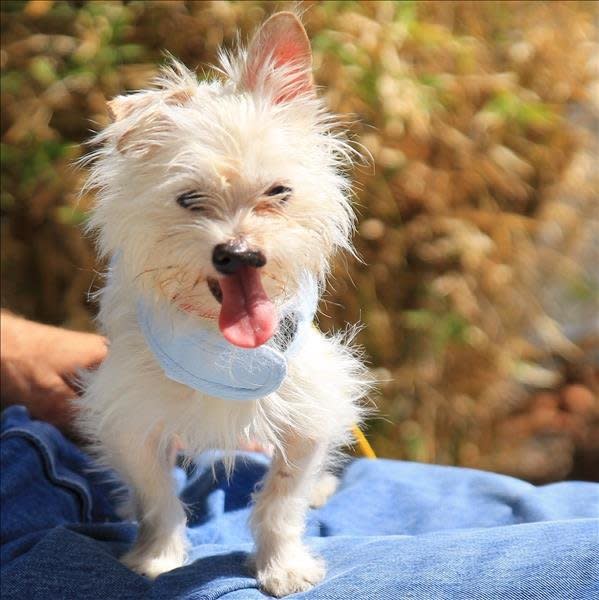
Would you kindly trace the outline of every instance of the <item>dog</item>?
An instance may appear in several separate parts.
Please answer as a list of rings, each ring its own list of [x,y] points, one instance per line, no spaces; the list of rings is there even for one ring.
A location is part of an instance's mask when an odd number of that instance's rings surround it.
[[[273,447],[272,467],[254,497],[251,525],[256,545],[253,566],[261,589],[278,597],[308,589],[323,579],[326,567],[302,542],[305,514],[312,500],[321,504],[336,489],[329,471],[338,447],[351,441],[351,426],[360,421],[370,381],[362,361],[345,335],[324,336],[312,323],[334,254],[352,250],[351,237],[354,227],[350,182],[346,173],[355,153],[316,91],[313,80],[311,46],[302,23],[293,13],[280,12],[267,19],[246,48],[220,54],[220,66],[212,80],[200,81],[174,58],[162,72],[153,88],[114,98],[108,105],[111,123],[94,137],[95,149],[90,153],[88,189],[94,189],[98,198],[87,225],[95,238],[100,256],[111,260],[106,282],[99,294],[99,325],[110,341],[109,355],[96,372],[89,375],[79,405],[78,424],[101,461],[116,471],[131,491],[131,504],[139,526],[137,540],[121,561],[133,570],[152,578],[184,564],[186,559],[185,510],[175,494],[171,471],[178,449],[191,458],[208,448],[226,450],[228,468],[240,440],[252,440]]]

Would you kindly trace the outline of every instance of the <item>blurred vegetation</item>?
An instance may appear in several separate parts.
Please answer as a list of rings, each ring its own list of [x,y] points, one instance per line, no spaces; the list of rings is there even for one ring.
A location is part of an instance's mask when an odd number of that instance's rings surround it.
[[[304,19],[313,42],[317,81],[334,111],[343,114],[355,140],[371,153],[373,168],[357,168],[355,174],[360,221],[356,243],[365,263],[340,264],[323,308],[321,326],[326,329],[359,319],[366,325],[360,336],[382,385],[375,398],[381,417],[370,424],[370,436],[382,456],[492,469],[542,482],[573,476],[599,479],[597,280],[598,185],[596,169],[599,103],[599,50],[595,2],[303,2]],[[72,168],[90,131],[107,123],[105,101],[118,93],[147,86],[167,50],[191,67],[208,68],[221,44],[232,45],[238,31],[244,39],[272,11],[290,6],[283,2],[67,2],[3,0],[1,7],[2,166],[2,303],[32,318],[76,328],[92,329],[94,308],[87,296],[99,283],[92,245],[80,235],[80,225],[93,198],[76,199],[83,174]]]

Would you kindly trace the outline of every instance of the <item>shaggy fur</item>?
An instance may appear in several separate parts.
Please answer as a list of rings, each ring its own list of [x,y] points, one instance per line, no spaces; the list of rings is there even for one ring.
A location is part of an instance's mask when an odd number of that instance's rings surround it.
[[[211,447],[233,452],[241,440],[259,441],[275,448],[272,468],[256,498],[251,521],[256,540],[255,573],[264,590],[278,596],[307,589],[324,577],[324,566],[302,543],[305,514],[312,494],[320,504],[336,487],[325,469],[335,448],[349,441],[350,428],[361,416],[360,402],[368,385],[364,366],[341,337],[328,337],[311,328],[300,350],[290,360],[288,376],[277,392],[256,401],[238,402],[209,397],[166,378],[147,345],[137,323],[136,306],[140,296],[157,310],[169,310],[174,320],[188,319],[212,328],[221,308],[207,287],[207,277],[219,277],[211,261],[213,246],[241,236],[268,258],[261,271],[264,288],[277,307],[293,295],[306,270],[324,284],[332,255],[339,250],[351,250],[350,237],[354,219],[349,200],[349,184],[342,172],[352,154],[314,90],[311,77],[311,55],[304,28],[292,13],[273,15],[255,36],[248,50],[222,56],[220,78],[201,83],[177,61],[164,70],[154,89],[116,98],[109,104],[113,122],[95,138],[98,149],[91,154],[89,187],[98,191],[89,229],[95,232],[101,256],[116,258],[100,298],[99,323],[110,340],[110,353],[97,372],[90,375],[80,405],[80,428],[95,444],[100,460],[116,469],[130,487],[139,528],[138,540],[122,561],[136,571],[154,577],[185,562],[185,511],[174,492],[170,471],[175,453],[182,447],[189,458]],[[193,213],[176,204],[176,197],[187,190],[201,190],[202,210]],[[294,190],[285,203],[264,194],[272,185],[284,185]],[[323,474],[322,485],[313,488]]]

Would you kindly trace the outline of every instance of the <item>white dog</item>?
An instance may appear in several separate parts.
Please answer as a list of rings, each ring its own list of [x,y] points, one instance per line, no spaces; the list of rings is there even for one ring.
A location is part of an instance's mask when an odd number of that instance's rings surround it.
[[[97,190],[98,200],[90,220],[101,255],[111,257],[111,270],[101,296],[99,321],[110,342],[109,356],[90,378],[81,402],[80,427],[95,444],[102,461],[116,469],[130,487],[139,530],[137,541],[122,561],[137,572],[153,577],[185,563],[185,510],[174,492],[171,472],[174,456],[181,447],[189,458],[210,447],[233,451],[242,439],[258,441],[274,448],[272,467],[256,497],[251,521],[256,541],[255,570],[263,590],[278,596],[307,589],[324,578],[324,566],[301,542],[306,511],[335,448],[349,440],[351,427],[361,416],[360,402],[368,386],[365,368],[341,338],[325,337],[311,324],[333,253],[350,249],[354,218],[348,197],[350,187],[343,173],[352,153],[316,94],[311,73],[311,49],[304,28],[295,15],[284,12],[272,16],[257,33],[246,51],[221,56],[220,78],[202,83],[174,60],[153,89],[115,98],[109,104],[112,123],[94,139],[100,147],[89,158],[92,164],[89,186]],[[335,491],[328,476],[326,493]],[[315,492],[323,500],[324,489]]]

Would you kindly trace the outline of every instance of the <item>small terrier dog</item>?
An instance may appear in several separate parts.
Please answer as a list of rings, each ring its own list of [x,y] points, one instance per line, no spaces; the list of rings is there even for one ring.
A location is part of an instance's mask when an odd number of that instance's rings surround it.
[[[340,250],[352,250],[350,239],[354,223],[345,171],[353,152],[315,92],[310,44],[302,24],[294,14],[281,11],[265,21],[247,48],[230,55],[222,51],[219,77],[202,82],[174,59],[152,89],[114,98],[108,105],[112,123],[96,136],[97,149],[88,157],[91,165],[88,187],[97,190],[97,203],[89,220],[101,255],[111,260],[107,283],[100,293],[99,321],[111,344],[107,360],[88,378],[80,404],[79,424],[103,462],[116,470],[131,490],[131,505],[139,525],[137,540],[122,562],[137,572],[152,577],[185,564],[185,511],[174,490],[171,471],[177,452],[191,458],[207,448],[222,448],[231,455],[241,440],[254,440],[273,447],[272,466],[255,498],[251,521],[256,544],[254,567],[261,588],[277,597],[308,589],[324,577],[324,564],[303,544],[304,518],[309,505],[322,504],[335,489],[335,479],[328,472],[336,448],[350,440],[352,425],[360,420],[368,379],[364,366],[343,335],[328,338],[311,325],[333,254]]]

